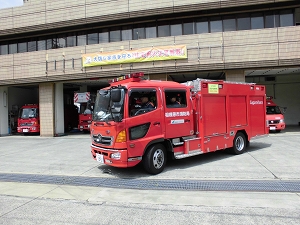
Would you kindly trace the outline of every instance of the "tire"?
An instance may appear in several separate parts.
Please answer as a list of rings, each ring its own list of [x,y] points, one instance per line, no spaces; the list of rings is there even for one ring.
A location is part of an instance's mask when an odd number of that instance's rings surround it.
[[[235,137],[233,141],[233,147],[231,149],[231,153],[237,155],[244,153],[246,149],[247,143],[247,141],[244,134],[242,132],[238,132]]]
[[[163,144],[154,144],[148,148],[144,156],[143,157],[143,166],[146,171],[151,174],[157,174],[161,173],[164,169],[166,164],[166,150]]]

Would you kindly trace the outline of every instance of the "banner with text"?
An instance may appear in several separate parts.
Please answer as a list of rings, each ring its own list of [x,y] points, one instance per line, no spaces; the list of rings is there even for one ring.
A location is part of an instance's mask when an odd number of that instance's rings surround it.
[[[187,59],[187,49],[185,45],[177,45],[172,46],[167,46],[153,47],[134,50],[123,50],[110,52],[106,52],[86,54],[82,55],[82,61],[83,67],[101,66],[105,65],[118,64],[130,63],[141,62],[148,62],[164,60],[183,59]]]

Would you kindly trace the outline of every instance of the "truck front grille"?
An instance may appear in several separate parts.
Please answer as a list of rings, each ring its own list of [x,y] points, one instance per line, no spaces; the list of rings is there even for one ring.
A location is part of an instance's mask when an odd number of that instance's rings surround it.
[[[277,124],[281,121],[279,120],[269,120],[268,123],[271,124]]]
[[[100,134],[96,135],[91,136],[93,137],[93,141],[98,144],[100,144],[108,146],[112,145],[113,139],[113,137],[107,136],[103,136]]]
[[[20,126],[32,126],[34,124],[32,123],[21,123]]]

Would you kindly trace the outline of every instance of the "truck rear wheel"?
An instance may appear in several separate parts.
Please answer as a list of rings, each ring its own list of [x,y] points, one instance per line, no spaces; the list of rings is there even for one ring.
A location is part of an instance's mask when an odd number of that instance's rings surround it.
[[[232,153],[237,155],[240,154],[244,153],[246,148],[247,142],[245,136],[242,132],[238,132],[235,137],[233,141],[233,146],[231,150]]]
[[[166,164],[166,151],[164,145],[160,144],[154,144],[148,148],[144,156],[143,157],[143,165],[146,171],[151,174],[158,174],[162,172],[163,171]]]

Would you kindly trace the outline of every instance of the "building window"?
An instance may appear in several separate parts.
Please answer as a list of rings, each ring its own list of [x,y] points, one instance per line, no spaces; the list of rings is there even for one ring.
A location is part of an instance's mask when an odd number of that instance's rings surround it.
[[[89,45],[93,44],[97,44],[99,43],[98,38],[98,33],[92,32],[94,33],[91,33],[87,34],[87,44]]]
[[[123,26],[122,29],[121,33],[122,35],[122,41],[132,40],[132,30],[131,26]]]
[[[67,39],[65,34],[61,34],[59,35],[58,35],[57,39],[57,43],[56,48],[65,48],[67,45]]]
[[[37,47],[38,51],[45,50],[46,50],[46,40],[42,38],[38,38]]]
[[[117,42],[121,41],[121,34],[120,29],[116,28],[113,28],[109,33],[110,42]]]
[[[87,36],[85,32],[78,32],[77,37],[77,46],[81,46],[86,45],[87,41],[86,43],[87,39],[86,41],[87,37],[85,36]]]
[[[109,42],[109,33],[108,29],[102,29],[100,33],[99,34],[99,43],[105,43]]]
[[[250,16],[246,14],[245,16],[244,14],[242,15],[241,16],[237,18],[237,30],[250,30],[251,28],[251,23]]]
[[[221,32],[223,31],[222,26],[222,21],[220,17],[214,17],[216,18],[212,18],[210,22],[210,31],[211,33],[216,32]]]
[[[157,34],[156,25],[153,23],[149,24],[148,25],[145,30],[146,30],[146,38],[156,38],[157,36]]]
[[[264,27],[264,20],[263,13],[255,13],[251,15],[251,29],[263,29]]]
[[[197,34],[208,33],[209,31],[208,21],[205,19],[199,19],[196,23],[196,32]]]
[[[18,43],[18,53],[22,53],[27,52],[28,48],[27,50],[27,42],[21,42],[23,43]]]
[[[1,45],[0,46],[0,55],[4,55],[8,54],[8,45],[7,44],[3,44]]]
[[[292,10],[284,10],[280,12],[280,26],[283,27],[288,26],[292,26],[294,25],[293,14]]]
[[[46,50],[49,50],[55,48],[55,43],[56,41],[51,38],[49,39],[47,39],[46,42]]]
[[[76,46],[76,34],[74,33],[69,33],[67,36],[67,44],[66,42],[67,46],[68,47],[72,47]]]
[[[271,28],[278,27],[279,25],[279,15],[273,12],[267,12],[269,13],[265,13],[265,28]]]
[[[223,20],[223,27],[224,31],[236,31],[236,22],[235,18],[229,17],[224,17]]]
[[[171,36],[177,36],[182,35],[182,25],[180,24],[174,24],[170,25],[170,32]]]
[[[145,29],[144,27],[140,27],[138,26],[134,28],[133,31],[133,40],[145,39],[146,37]]]
[[[17,44],[16,43],[12,43],[10,44],[9,45],[9,54],[13,54],[17,53]]]
[[[183,25],[183,34],[186,35],[192,34],[196,33],[194,31],[194,23],[192,22],[184,22]]]
[[[37,49],[37,42],[33,39],[31,39],[28,43],[28,52],[36,51]]]
[[[170,25],[166,22],[161,23],[163,22],[159,23],[158,27],[157,28],[158,34],[157,32],[158,36],[159,37],[165,37],[170,36]]]

